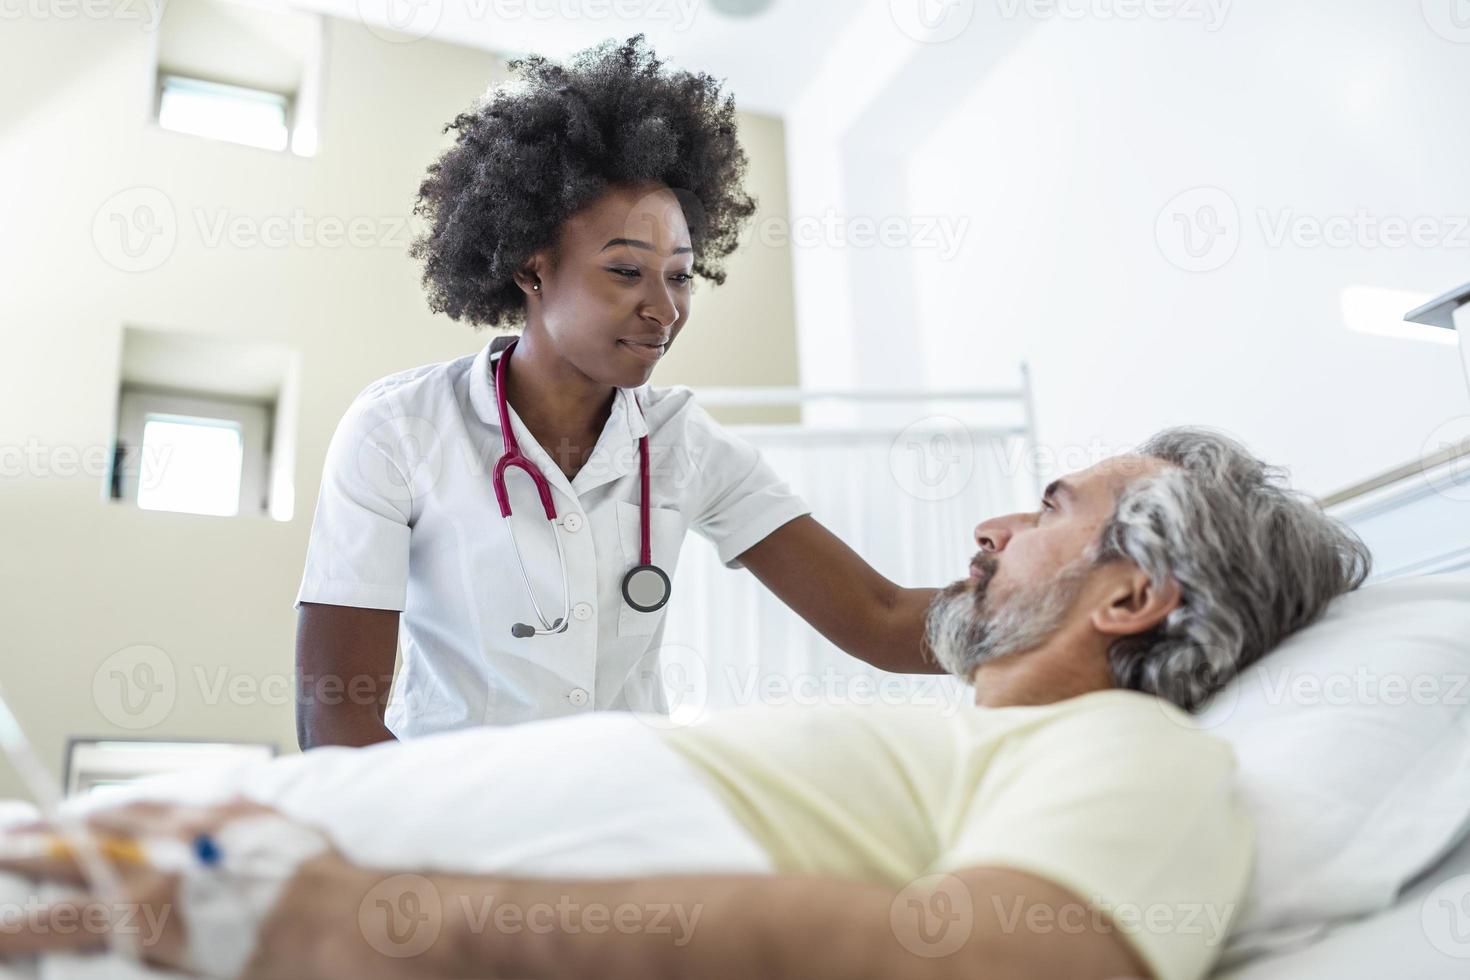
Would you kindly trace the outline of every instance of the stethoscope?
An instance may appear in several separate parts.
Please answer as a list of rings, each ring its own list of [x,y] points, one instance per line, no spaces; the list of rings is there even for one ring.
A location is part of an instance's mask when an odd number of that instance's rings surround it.
[[[516,342],[512,341],[500,353],[495,376],[496,401],[505,450],[494,467],[492,481],[499,508],[505,521],[527,593],[542,629],[523,623],[513,623],[511,630],[513,637],[522,638],[563,632],[569,627],[570,599],[567,565],[550,484],[532,461],[522,453],[510,424],[505,381],[506,366]],[[563,587],[563,613],[558,619],[548,622],[536,598],[515,536],[504,472],[509,467],[520,467],[534,482],[556,543]],[[640,560],[622,579],[622,594],[629,606],[640,612],[654,612],[666,605],[671,593],[671,582],[668,575],[651,561],[650,518],[650,473],[648,439],[646,435],[639,439],[640,477]]]

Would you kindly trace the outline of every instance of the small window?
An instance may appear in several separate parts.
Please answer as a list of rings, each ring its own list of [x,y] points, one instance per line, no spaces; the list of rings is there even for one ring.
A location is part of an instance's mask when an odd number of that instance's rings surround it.
[[[160,79],[159,126],[174,131],[219,139],[272,150],[284,150],[288,146],[290,105],[287,97],[279,94],[183,77],[166,75]]]
[[[328,34],[323,14],[294,10],[289,4],[242,2],[238,0],[166,0],[155,33],[153,73],[154,93],[153,115],[160,129],[307,157],[315,155],[322,108]]]
[[[145,419],[142,438],[142,458],[156,461],[153,479],[139,481],[137,495],[138,506],[144,509],[232,517],[239,513],[243,454],[243,427],[237,422],[224,419],[150,414]]]
[[[298,354],[273,344],[128,325],[123,329],[112,469],[103,493],[109,499],[134,503],[143,510],[218,516],[268,515],[277,520],[290,521],[294,513],[294,465],[299,372]]]
[[[231,516],[268,511],[267,493],[272,407],[269,403],[229,398],[197,391],[166,390],[124,385],[119,400],[118,453],[112,488],[113,498],[132,500],[142,509],[216,516]]]

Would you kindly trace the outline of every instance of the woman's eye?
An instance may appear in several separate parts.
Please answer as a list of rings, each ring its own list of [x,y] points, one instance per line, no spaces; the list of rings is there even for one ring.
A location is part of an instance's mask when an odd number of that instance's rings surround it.
[[[1050,499],[1043,499],[1042,504],[1044,511],[1053,511],[1056,509]]]
[[[638,278],[642,275],[640,271],[637,267],[609,267],[609,271],[621,277],[629,279]],[[679,273],[674,275],[670,276],[670,280],[683,284],[693,281],[693,275],[688,273]]]

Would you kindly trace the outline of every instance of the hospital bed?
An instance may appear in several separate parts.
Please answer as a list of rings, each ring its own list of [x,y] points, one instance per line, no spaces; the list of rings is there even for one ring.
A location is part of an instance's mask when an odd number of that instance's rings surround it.
[[[1406,890],[1393,905],[1377,914],[1344,922],[1319,939],[1258,958],[1237,967],[1216,969],[1212,980],[1281,980],[1322,977],[1337,980],[1383,980],[1390,977],[1406,980],[1449,980],[1470,975],[1470,837]]]
[[[1198,714],[1198,724],[1233,744],[1240,765],[1239,784],[1255,817],[1258,838],[1253,878],[1213,979],[1250,980],[1326,976],[1339,980],[1380,980],[1384,977],[1444,980],[1470,975],[1470,571],[1379,580],[1335,601],[1324,617],[1241,674]],[[130,980],[137,975],[124,965],[97,960],[49,962],[41,973],[0,966],[0,980]],[[425,825],[378,835],[373,863],[388,866],[405,841],[434,837]],[[416,804],[422,820],[451,820],[431,800]],[[666,826],[642,845],[658,852],[671,840]],[[653,825],[667,812],[634,822]],[[642,873],[670,872],[651,866]]]

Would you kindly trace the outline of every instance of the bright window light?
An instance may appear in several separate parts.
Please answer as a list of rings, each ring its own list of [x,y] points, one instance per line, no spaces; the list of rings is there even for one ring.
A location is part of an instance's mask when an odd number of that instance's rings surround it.
[[[1432,299],[1432,294],[1428,294],[1377,287],[1353,286],[1343,290],[1341,297],[1342,313],[1349,329],[1360,333],[1396,339],[1411,340],[1453,346],[1458,342],[1456,331],[1423,324],[1406,322],[1403,315]]]
[[[138,487],[137,503],[140,508],[217,516],[235,516],[239,510],[243,453],[243,443],[240,424],[227,420],[149,414],[144,426],[142,452],[144,463]]]
[[[158,124],[166,129],[274,150],[283,150],[288,146],[287,98],[279,94],[174,76],[163,76]]]

